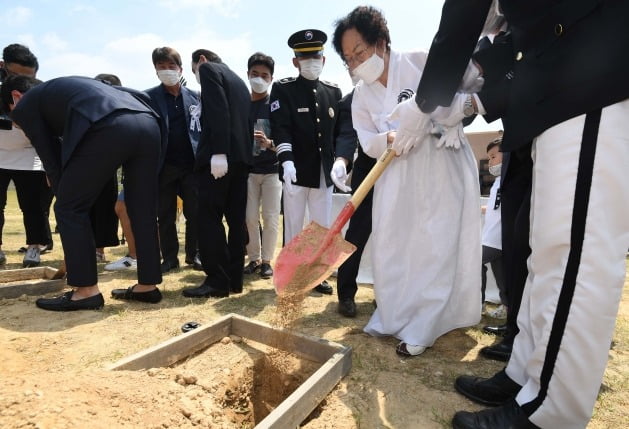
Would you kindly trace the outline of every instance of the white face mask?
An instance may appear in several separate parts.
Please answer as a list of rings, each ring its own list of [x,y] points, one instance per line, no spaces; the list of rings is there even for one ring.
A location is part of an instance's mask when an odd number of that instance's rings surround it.
[[[488,171],[489,169],[489,173],[496,177],[501,175],[501,167],[502,163],[491,166],[489,166]]]
[[[249,79],[249,81],[252,91],[256,93],[261,94],[266,93],[270,83],[261,77],[257,76],[259,77],[253,77]]]
[[[160,81],[166,86],[174,86],[178,84],[180,79],[180,73],[175,70],[158,70],[157,75]]]
[[[381,76],[384,71],[385,64],[383,57],[378,56],[375,51],[372,56],[354,69],[352,70],[352,74],[356,76],[367,84],[371,84],[377,80]]]
[[[299,60],[300,70],[300,75],[306,79],[310,80],[314,80],[318,79],[322,71],[323,65],[323,58],[317,59],[312,58],[310,59]]]

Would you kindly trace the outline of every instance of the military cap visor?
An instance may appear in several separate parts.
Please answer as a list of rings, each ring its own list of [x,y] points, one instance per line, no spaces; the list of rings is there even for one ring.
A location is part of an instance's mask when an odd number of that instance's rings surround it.
[[[290,36],[288,40],[288,46],[292,48],[296,56],[303,56],[320,55],[324,48],[323,46],[327,40],[327,36],[323,31],[312,29],[299,31]]]

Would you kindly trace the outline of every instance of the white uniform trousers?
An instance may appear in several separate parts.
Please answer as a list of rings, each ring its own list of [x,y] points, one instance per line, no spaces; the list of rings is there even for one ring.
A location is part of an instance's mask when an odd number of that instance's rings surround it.
[[[262,174],[250,173],[248,178],[246,220],[249,238],[247,246],[247,253],[250,261],[272,261],[277,243],[282,188],[282,184],[277,173],[269,174]],[[262,234],[260,234],[260,214],[262,218]]]
[[[307,206],[310,219],[322,226],[328,228],[331,223],[331,214],[333,186],[326,186],[323,170],[321,168],[319,188],[311,188],[299,186],[292,184],[292,192],[288,192],[284,183],[283,186],[284,229],[285,244],[287,244],[304,228],[305,210]]]
[[[591,416],[605,369],[625,277],[625,258],[629,243],[629,100],[566,121],[547,130],[534,140],[532,154],[534,165],[531,206],[530,244],[532,252],[528,261],[529,272],[517,320],[520,331],[515,340],[512,355],[506,370],[509,377],[523,386],[516,399],[534,424],[542,428],[563,429],[585,428]]]

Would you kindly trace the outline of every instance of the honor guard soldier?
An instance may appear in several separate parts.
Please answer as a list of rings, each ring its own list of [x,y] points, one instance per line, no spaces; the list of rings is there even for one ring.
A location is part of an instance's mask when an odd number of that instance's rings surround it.
[[[272,135],[277,148],[277,154],[280,165],[280,178],[283,182],[284,237],[286,244],[303,229],[305,212],[307,206],[310,219],[325,227],[330,227],[333,184],[330,173],[334,160],[335,125],[338,114],[338,103],[343,95],[337,85],[319,79],[325,60],[323,52],[327,37],[324,32],[312,29],[295,32],[288,40],[288,45],[294,52],[293,64],[299,71],[299,76],[282,79],[274,84],[271,92],[270,103]],[[325,281],[314,289],[320,293],[333,294],[332,287]]]

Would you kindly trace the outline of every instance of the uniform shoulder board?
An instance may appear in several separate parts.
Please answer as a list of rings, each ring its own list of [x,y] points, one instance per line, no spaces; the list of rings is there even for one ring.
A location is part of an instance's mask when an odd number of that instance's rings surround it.
[[[336,88],[339,88],[339,86],[335,83],[323,80],[320,80],[320,82],[328,86]]]
[[[294,77],[289,77],[281,79],[279,81],[280,84],[284,84],[296,81],[296,78]]]

